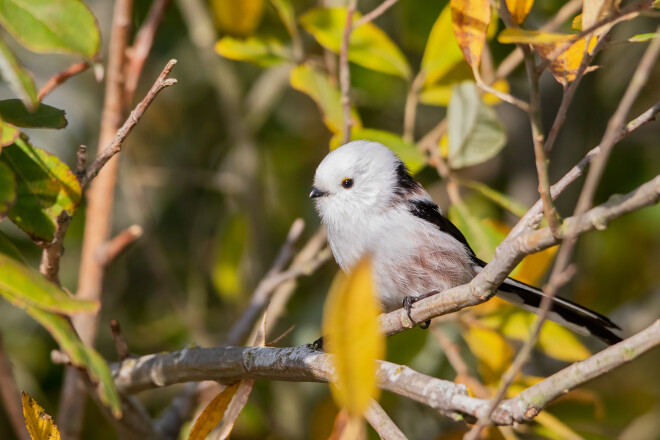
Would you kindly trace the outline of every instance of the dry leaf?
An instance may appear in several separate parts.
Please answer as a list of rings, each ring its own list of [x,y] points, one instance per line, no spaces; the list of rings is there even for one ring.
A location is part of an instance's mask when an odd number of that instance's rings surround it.
[[[187,440],[205,440],[207,436],[219,423],[223,418],[229,404],[236,393],[241,383],[240,381],[226,388],[217,395],[206,407],[195,421]]]
[[[33,440],[60,440],[60,435],[58,429],[50,415],[46,414],[45,410],[33,399],[26,393],[22,391],[22,400],[23,412],[27,429],[32,439]]]
[[[491,17],[491,8],[488,0],[451,0],[451,14],[454,33],[465,58],[475,72],[478,69],[480,62],[488,28]]]

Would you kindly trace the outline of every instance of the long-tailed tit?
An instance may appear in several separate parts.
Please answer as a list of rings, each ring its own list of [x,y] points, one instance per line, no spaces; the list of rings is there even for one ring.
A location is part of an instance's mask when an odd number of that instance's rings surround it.
[[[329,153],[317,168],[310,197],[314,199],[317,210],[327,228],[328,240],[336,261],[344,272],[348,271],[366,254],[372,254],[374,282],[383,310],[392,311],[404,305],[409,313],[412,302],[429,294],[443,291],[469,282],[486,264],[476,256],[463,235],[443,214],[422,186],[412,178],[403,162],[392,152],[380,143],[362,140],[351,142]],[[617,334],[618,326],[606,317],[562,298],[554,297],[551,308],[550,319],[583,334],[591,334],[610,344],[622,340]],[[498,289],[497,296],[533,312],[537,310],[544,295],[541,290],[509,278]]]

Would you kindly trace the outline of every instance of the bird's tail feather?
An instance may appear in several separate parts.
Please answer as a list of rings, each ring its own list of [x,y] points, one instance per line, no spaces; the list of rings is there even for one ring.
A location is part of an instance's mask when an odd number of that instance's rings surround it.
[[[560,297],[554,297],[548,317],[549,319],[583,335],[592,335],[611,345],[619,342],[623,339],[619,334],[620,328],[607,317]],[[497,296],[526,310],[537,313],[542,300],[546,295],[539,289],[507,277],[498,289]]]

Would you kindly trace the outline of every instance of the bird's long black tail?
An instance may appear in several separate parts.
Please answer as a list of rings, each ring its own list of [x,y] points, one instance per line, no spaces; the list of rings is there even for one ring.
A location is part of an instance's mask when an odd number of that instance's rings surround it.
[[[604,316],[561,297],[554,297],[548,317],[547,318],[583,335],[592,335],[611,345],[619,342],[623,339],[617,334],[620,328],[608,318]],[[542,299],[546,296],[541,290],[508,277],[498,288],[497,296],[509,302],[534,313],[538,312]],[[483,267],[485,263],[478,261],[479,266]]]

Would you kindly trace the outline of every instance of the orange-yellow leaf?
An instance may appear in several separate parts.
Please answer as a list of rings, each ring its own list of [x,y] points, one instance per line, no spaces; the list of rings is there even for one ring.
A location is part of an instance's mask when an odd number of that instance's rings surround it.
[[[471,326],[468,331],[464,333],[464,337],[471,351],[479,361],[478,369],[486,385],[495,384],[511,363],[513,351],[507,341],[503,338],[499,332],[485,328]]]
[[[26,393],[22,391],[22,400],[23,412],[27,429],[32,439],[33,440],[60,440],[60,435],[58,429],[50,415],[46,414],[45,410],[33,399]]]
[[[557,250],[556,246],[544,250],[540,252],[528,255],[518,266],[514,272],[513,275],[516,279],[527,284],[533,285],[537,285],[542,277],[546,274],[552,262]]]
[[[513,28],[505,29],[498,35],[498,42],[505,44],[523,43],[536,44],[540,44],[562,42],[566,40],[571,35],[563,34]]]
[[[253,34],[259,23],[263,14],[265,0],[212,0],[211,4],[217,24],[222,32],[236,36],[248,36]]]
[[[375,295],[370,258],[365,258],[356,266],[348,276],[341,275],[335,279],[328,295],[324,308],[323,325],[324,343],[328,352],[334,355],[335,376],[336,384],[331,384],[332,394],[339,406],[347,409],[351,415],[361,416],[372,399],[376,398],[379,392],[376,374],[376,360],[383,358],[385,350],[385,339],[379,328],[378,316],[380,312]]]
[[[564,85],[573,81],[581,64],[585,52],[586,40],[583,38],[578,40],[574,43],[558,57],[551,62],[548,68],[558,82]],[[535,44],[534,47],[543,58],[548,58],[555,49],[565,43],[565,40],[553,43],[545,44]],[[589,50],[593,49],[597,41],[597,38],[591,38],[589,41]]]
[[[488,28],[491,17],[491,9],[489,0],[450,0],[453,29],[457,42],[461,49],[465,58],[475,72],[478,69],[480,62]]]
[[[513,21],[517,24],[521,24],[525,19],[532,7],[534,0],[506,0],[507,6],[511,14]]]
[[[221,392],[209,403],[196,420],[189,434],[188,440],[205,440],[207,436],[220,422],[223,418],[228,406],[238,389],[241,382],[238,382],[226,388]]]

